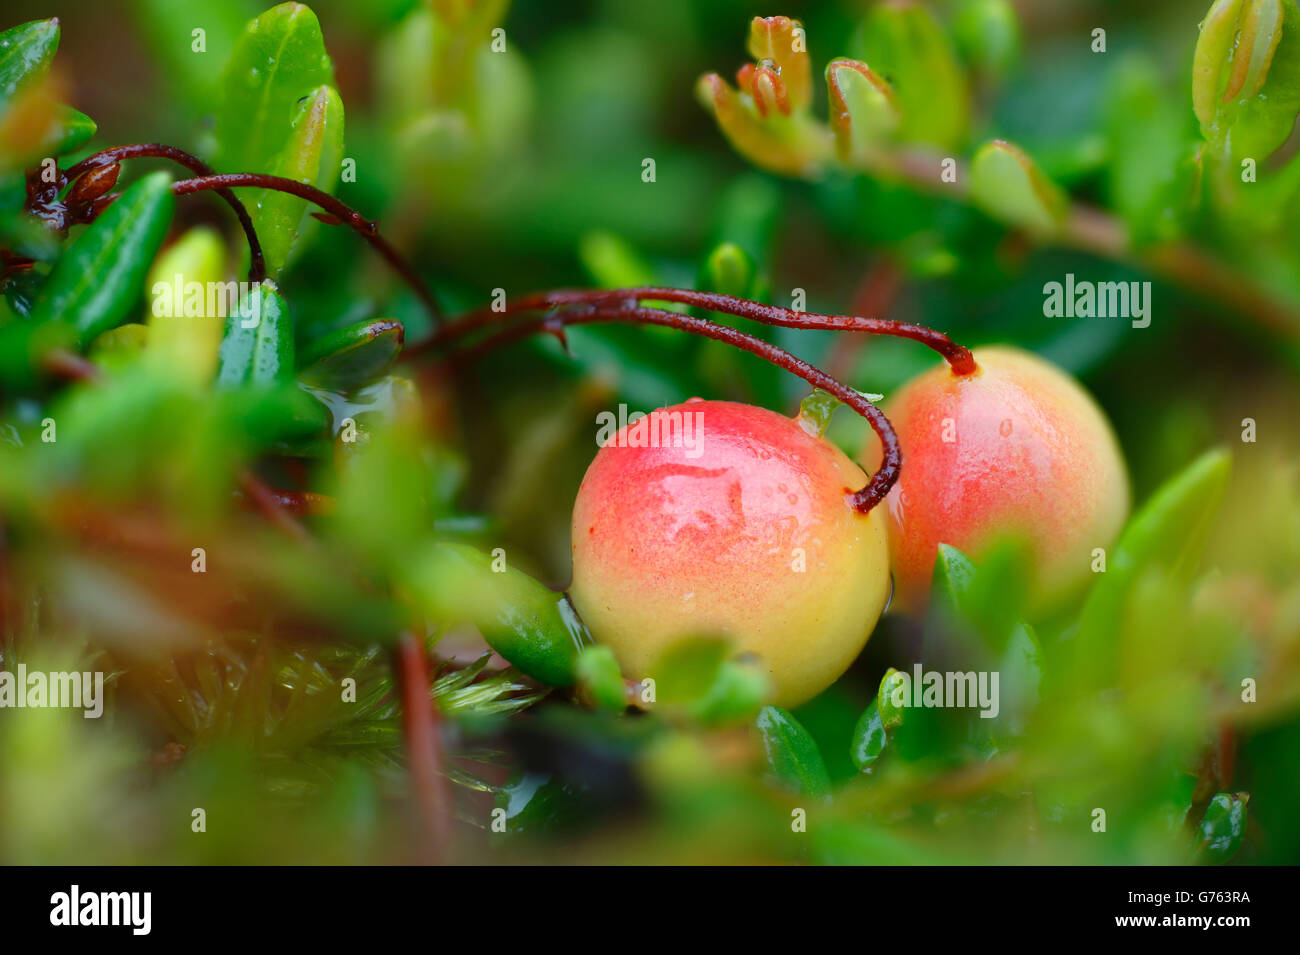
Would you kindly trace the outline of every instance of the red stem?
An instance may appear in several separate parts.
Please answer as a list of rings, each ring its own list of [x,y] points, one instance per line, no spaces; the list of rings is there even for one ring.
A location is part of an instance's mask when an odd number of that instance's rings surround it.
[[[171,189],[177,196],[212,190],[218,191],[244,187],[265,188],[294,195],[322,208],[333,217],[320,220],[332,224],[345,224],[367,241],[417,294],[436,323],[442,322],[442,312],[435,296],[396,249],[379,234],[377,223],[365,218],[358,212],[326,192],[306,183],[274,175],[253,173],[206,174],[173,183]]]
[[[424,342],[408,350],[408,355],[436,347],[464,333],[491,323],[506,315],[527,311],[546,311],[560,306],[580,304],[596,306],[623,305],[644,300],[680,303],[773,325],[797,328],[862,332],[906,338],[926,345],[943,356],[957,375],[970,375],[978,369],[969,350],[951,340],[948,336],[924,326],[886,319],[801,312],[716,293],[663,287],[636,287],[616,290],[561,290],[525,296],[508,302],[503,310],[480,309],[442,327]]]
[[[434,702],[430,697],[430,676],[427,658],[422,642],[412,633],[404,632],[399,636],[395,651],[394,665],[398,683],[411,778],[414,786],[425,861],[434,862],[441,860],[448,838],[450,795],[440,770],[442,762],[441,742]]]
[[[862,489],[849,494],[853,507],[866,514],[886,496],[896,481],[901,467],[901,450],[892,426],[881,410],[862,395],[805,361],[763,340],[732,328],[690,315],[629,304],[630,296],[624,296],[621,305],[584,303],[582,310],[560,311],[546,317],[512,324],[481,340],[467,351],[470,356],[540,331],[549,332],[563,338],[564,326],[614,322],[665,326],[724,342],[768,360],[832,395],[866,418],[881,441],[883,452],[881,465]],[[455,328],[466,323],[457,322],[446,328]]]
[[[165,158],[174,161],[199,176],[211,176],[215,171],[197,157],[175,147],[158,143],[141,143],[114,147],[95,153],[76,164],[65,173],[69,183],[94,168],[127,159],[136,158]],[[249,282],[260,283],[267,275],[262,249],[247,209],[228,187],[214,190],[233,210],[245,234],[250,252]]]

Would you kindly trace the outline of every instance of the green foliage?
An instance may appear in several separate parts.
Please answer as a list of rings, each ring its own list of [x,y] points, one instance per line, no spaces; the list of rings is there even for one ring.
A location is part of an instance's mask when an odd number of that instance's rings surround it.
[[[822,755],[811,735],[787,710],[774,706],[765,706],[759,714],[755,724],[771,771],[780,782],[797,793],[819,798],[827,796],[830,790],[830,782]]]
[[[1059,230],[1067,215],[1067,200],[1065,194],[1041,172],[1029,157],[1016,147],[1003,141],[993,141],[982,147],[973,158],[969,174],[972,201],[990,215],[1010,225],[1021,227],[1032,233],[1047,236]]]
[[[143,280],[170,224],[175,204],[170,191],[171,178],[164,173],[155,173],[135,183],[63,253],[35,301],[30,319],[35,324],[51,321],[65,322],[75,328],[78,340],[83,344],[120,323],[128,316],[138,301]]]
[[[329,192],[338,179],[343,149],[343,105],[334,86],[334,74],[315,13],[304,5],[290,2],[277,5],[249,22],[235,45],[222,77],[222,97],[216,120],[215,135],[218,147],[213,163],[220,172],[265,172],[303,181]],[[309,212],[306,201],[290,195],[255,189],[246,195],[255,228],[262,241],[270,272],[274,277],[284,266]]]
[[[901,118],[899,136],[903,141],[922,143],[945,149],[961,146],[967,137],[970,123],[970,96],[967,78],[958,61],[951,41],[926,7],[918,3],[876,5],[868,12],[850,41],[851,54],[881,76],[897,93]]]
[[[807,53],[793,47],[799,23],[774,17],[749,28],[753,64],[778,63],[789,112],[761,86],[707,77],[696,89],[723,135],[700,128],[682,91],[708,65],[734,61],[743,20],[705,5],[606,5],[585,14],[493,2],[282,5],[262,12],[243,0],[137,1],[103,39],[94,71],[61,53],[52,19],[0,33],[0,569],[5,597],[0,664],[105,672],[109,720],[38,708],[0,719],[0,858],[17,863],[411,862],[410,782],[391,650],[402,633],[423,637],[463,861],[807,862],[857,864],[1293,862],[1299,853],[1296,607],[1300,605],[1300,440],[1293,429],[1300,165],[1282,146],[1297,114],[1294,0],[1217,1],[1195,45],[1187,10],[1172,4],[1110,29],[1115,55],[1093,55],[1073,32],[996,0],[871,4],[854,25],[832,4],[808,9]],[[856,456],[866,427],[785,374],[715,343],[629,328],[575,328],[565,349],[547,337],[454,363],[411,350],[435,325],[347,229],[315,227],[298,198],[241,188],[271,266],[258,317],[153,314],[154,283],[235,281],[248,265],[241,236],[213,197],[172,200],[170,174],[124,162],[119,195],[91,222],[60,231],[25,213],[25,173],[51,155],[65,173],[93,141],[95,122],[60,98],[91,83],[114,86],[114,98],[85,96],[100,121],[124,142],[173,141],[227,172],[269,172],[335,190],[407,252],[451,314],[526,291],[582,285],[675,284],[821,311],[899,317],[946,330],[965,344],[1004,339],[1037,349],[1081,376],[1117,425],[1141,504],[1080,595],[1046,611],[1026,603],[1031,568],[1017,540],[994,541],[975,558],[942,544],[924,620],[887,615],[842,680],[793,714],[772,705],[770,675],[720,636],[688,635],[648,674],[629,674],[587,631],[560,590],[569,573],[569,507],[591,454],[592,417],[623,402],[640,411],[698,394],[793,412]],[[878,398],[933,361],[918,345],[736,323]],[[1153,280],[1153,326],[1043,318],[1041,287],[1071,271],[1095,280]],[[998,712],[917,705],[900,691],[916,667],[999,674]],[[194,805],[241,823],[191,840],[185,828]],[[342,184],[343,89],[359,177]],[[815,800],[807,834],[791,834],[791,808]],[[825,65],[826,121],[810,79]],[[902,292],[883,294],[877,275],[897,274]],[[195,23],[205,26],[207,53],[191,52]],[[491,832],[490,808],[505,810],[506,833]],[[1108,811],[1106,834],[1090,829],[1096,807]],[[149,71],[124,58],[147,49]]]
[[[292,319],[287,305],[276,284],[267,279],[253,289],[246,302],[229,313],[221,346],[216,380],[219,387],[269,384],[290,379],[294,370],[294,340]]]
[[[56,18],[25,23],[0,32],[0,97],[7,101],[12,98],[19,88],[38,79],[46,73],[58,47],[59,35],[59,26]]]

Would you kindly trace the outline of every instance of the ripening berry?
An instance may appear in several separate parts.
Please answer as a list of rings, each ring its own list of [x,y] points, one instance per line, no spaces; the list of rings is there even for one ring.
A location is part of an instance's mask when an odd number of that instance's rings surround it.
[[[939,543],[947,543],[973,555],[1000,535],[1021,535],[1029,543],[1035,563],[1034,601],[1039,610],[1070,593],[1090,572],[1092,549],[1109,547],[1123,524],[1130,503],[1126,470],[1113,432],[1092,398],[1069,375],[1030,353],[1007,347],[975,349],[979,370],[971,376],[957,376],[944,364],[906,383],[884,406],[898,435],[902,452],[901,476],[886,500],[897,601],[906,610],[917,611],[925,606]],[[877,461],[880,448],[872,436],[862,460]]]
[[[651,677],[663,652],[683,637],[718,635],[731,639],[737,652],[759,656],[772,680],[775,703],[792,706],[814,696],[841,675],[861,651],[889,595],[887,545],[881,508],[866,516],[853,509],[848,495],[865,484],[865,475],[842,452],[795,419],[743,404],[695,399],[626,425],[597,454],[578,491],[572,526],[573,602],[596,640],[612,647],[627,678]]]

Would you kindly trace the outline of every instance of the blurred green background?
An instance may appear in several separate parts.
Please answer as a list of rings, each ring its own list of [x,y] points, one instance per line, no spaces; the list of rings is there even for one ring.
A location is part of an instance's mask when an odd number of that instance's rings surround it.
[[[1191,61],[1205,4],[1021,0],[1016,49],[990,67],[986,33],[971,46],[954,26],[974,3],[930,3],[971,78],[971,134],[949,151],[962,158],[994,136],[1015,142],[1076,200],[1111,210],[1140,240],[1133,254],[1107,259],[1023,236],[968,205],[839,166],[807,181],[770,174],[737,155],[694,93],[702,73],[734,77],[752,16],[782,13],[803,21],[813,65],[813,116],[826,116],[825,62],[857,52],[859,24],[877,4],[846,0],[761,9],[732,0],[470,3],[505,31],[506,55],[433,39],[438,12],[416,0],[313,3],[347,117],[343,152],[357,171],[333,190],[406,252],[452,314],[507,295],[562,287],[658,284],[718,289],[717,248],[734,243],[747,269],[737,293],[786,306],[803,289],[809,312],[875,312],[941,329],[965,345],[1007,340],[1039,352],[1080,378],[1116,425],[1139,506],[1211,447],[1228,447],[1233,466],[1195,571],[1154,561],[1107,632],[1121,661],[1118,691],[1075,681],[1067,663],[1077,618],[1035,621],[1044,651],[1044,705],[1032,722],[988,749],[959,738],[965,728],[921,727],[887,769],[864,775],[850,757],[855,725],[888,666],[909,667],[924,639],[915,623],[890,616],[843,681],[796,713],[839,795],[808,835],[789,833],[790,808],[810,801],[770,783],[751,720],[717,725],[686,708],[660,718],[612,717],[575,704],[511,672],[461,708],[446,701],[459,825],[455,857],[475,861],[1221,861],[1197,842],[1216,826],[1214,793],[1250,793],[1249,816],[1222,857],[1267,864],[1300,858],[1300,454],[1300,255],[1293,198],[1261,205],[1230,189],[1170,211],[1161,171],[1184,162],[1200,141],[1191,95]],[[8,544],[19,581],[78,611],[10,617],[6,660],[107,653],[123,705],[103,726],[57,711],[3,715],[0,725],[0,858],[7,862],[347,862],[408,860],[405,767],[384,656],[370,645],[400,613],[358,589],[336,595],[352,612],[322,632],[319,603],[341,561],[362,577],[411,588],[384,547],[418,549],[417,529],[508,551],[513,563],[556,590],[568,585],[570,505],[594,449],[595,413],[623,402],[642,411],[700,394],[795,412],[807,386],[748,356],[660,329],[571,329],[568,354],[547,336],[453,367],[398,368],[421,392],[419,473],[373,465],[368,493],[340,491],[342,527],[321,557],[263,556],[255,531],[224,529],[265,585],[236,627],[201,600],[165,611],[210,620],[158,624],[158,569],[114,550],[79,555],[49,513],[16,516]],[[58,15],[64,99],[99,123],[93,147],[154,140],[217,156],[222,70],[256,2],[11,3],[2,26]],[[83,397],[79,409],[104,430],[101,446],[74,446],[58,467],[10,458],[10,515],[51,475],[118,516],[169,513],[184,526],[219,526],[234,462],[286,451],[284,434],[247,435],[248,411],[175,400],[167,392],[121,411]],[[300,353],[328,333],[376,316],[403,321],[408,345],[432,331],[417,301],[347,229],[317,227],[304,235],[280,281]],[[767,328],[764,335],[866,392],[888,393],[934,361],[915,344]],[[1044,317],[1043,285],[1069,274],[1095,281],[1152,280],[1152,323]],[[1191,243],[1268,307],[1252,308],[1174,278],[1142,257],[1165,240]],[[242,256],[228,211],[209,198],[181,200],[171,232],[213,225]],[[329,438],[289,453],[305,488],[335,491]],[[39,387],[6,394],[5,423],[29,434],[56,395]],[[179,662],[139,661],[138,635],[182,633],[199,641]],[[320,701],[342,672],[358,675],[367,710],[342,716]],[[994,566],[969,606],[1020,612]],[[399,417],[391,378],[349,401]],[[1293,177],[1294,142],[1261,161],[1261,179]],[[841,411],[830,435],[852,454],[864,425]],[[190,832],[190,810],[202,804],[214,820],[204,838]],[[1235,704],[1245,675],[1259,679],[1260,703]],[[1093,806],[1108,806],[1111,836],[1089,830]],[[490,805],[507,809],[509,835],[490,833]],[[179,741],[189,752],[175,767],[164,747]],[[194,27],[206,29],[206,54],[191,50]],[[1242,442],[1243,419],[1257,422],[1257,441]],[[1093,29],[1106,29],[1107,51],[1093,52]]]

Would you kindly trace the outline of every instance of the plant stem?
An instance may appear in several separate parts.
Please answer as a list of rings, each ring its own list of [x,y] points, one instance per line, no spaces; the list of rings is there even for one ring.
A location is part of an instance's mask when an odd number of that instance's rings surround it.
[[[66,178],[70,182],[94,168],[127,159],[136,158],[165,158],[173,160],[198,176],[211,176],[215,171],[200,159],[178,148],[159,143],[141,143],[118,146],[103,150],[87,157],[66,171]],[[233,210],[244,232],[250,252],[249,282],[258,283],[266,278],[266,269],[262,249],[247,209],[228,187],[214,190]]]
[[[255,173],[206,174],[173,183],[171,187],[173,193],[178,196],[205,191],[247,187],[264,188],[295,195],[324,209],[328,215],[313,215],[327,224],[345,224],[368,242],[420,298],[435,323],[442,323],[442,312],[435,295],[398,251],[379,234],[377,223],[368,219],[328,193],[309,184],[284,177]]]
[[[435,864],[441,860],[448,840],[450,795],[441,772],[442,750],[435,703],[430,697],[430,676],[427,658],[423,644],[415,635],[408,631],[400,634],[394,652],[394,668],[398,683],[410,771],[415,792],[421,838],[421,861]]]
[[[1125,224],[1110,213],[1084,203],[1072,202],[1067,218],[1055,238],[1058,244],[1117,262],[1142,267],[1180,287],[1200,293],[1231,308],[1290,340],[1300,339],[1300,307],[1278,299],[1196,245],[1186,241],[1167,242],[1135,251]],[[969,182],[966,165],[958,165],[953,183],[940,180],[942,156],[916,149],[899,151],[882,159],[875,168],[859,170],[870,175],[901,180],[923,192],[969,203]]]
[[[514,323],[481,340],[462,354],[471,357],[500,345],[541,331],[556,335],[563,343],[565,326],[604,323],[649,324],[673,328],[726,343],[756,355],[800,377],[813,386],[829,393],[864,417],[880,439],[883,452],[881,465],[861,490],[848,492],[852,505],[865,514],[882,501],[897,480],[901,465],[901,452],[895,432],[883,412],[862,395],[809,363],[763,340],[729,327],[689,315],[636,305],[627,294],[609,301],[585,300],[544,317]],[[444,344],[484,326],[473,316],[443,327],[437,336],[438,344]]]
[[[611,290],[561,290],[525,296],[506,303],[504,310],[480,309],[438,329],[430,338],[407,351],[415,354],[440,345],[468,331],[489,325],[505,316],[526,311],[547,311],[561,306],[586,305],[597,307],[623,306],[644,300],[681,303],[766,324],[795,328],[870,333],[906,338],[926,345],[945,357],[956,375],[973,374],[978,369],[970,351],[941,333],[923,326],[886,319],[802,312],[716,293],[663,287],[636,287]]]

